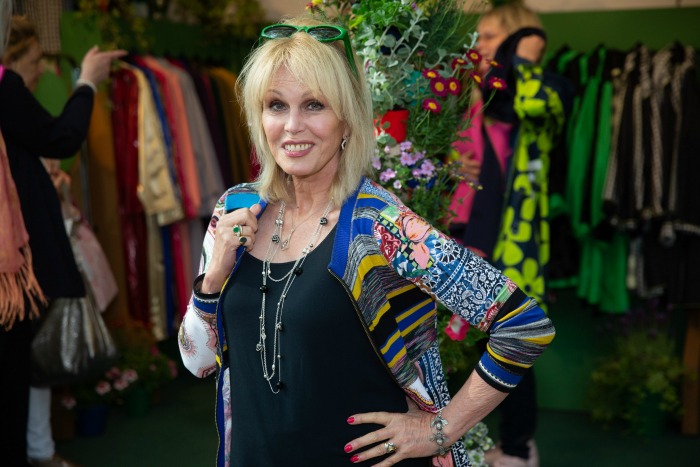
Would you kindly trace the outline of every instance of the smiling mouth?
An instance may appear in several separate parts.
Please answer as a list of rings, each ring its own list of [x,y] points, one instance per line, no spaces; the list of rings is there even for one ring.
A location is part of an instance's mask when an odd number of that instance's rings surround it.
[[[303,151],[308,149],[313,145],[306,143],[308,144],[290,144],[284,145],[284,149],[287,151],[292,152],[296,152]]]

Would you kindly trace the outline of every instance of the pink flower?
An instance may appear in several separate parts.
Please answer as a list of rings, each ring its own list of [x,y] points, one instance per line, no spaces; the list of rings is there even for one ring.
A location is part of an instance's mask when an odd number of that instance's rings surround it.
[[[98,395],[103,396],[111,392],[111,386],[109,382],[102,380],[97,383],[95,387],[95,390]]]
[[[445,334],[453,340],[458,341],[463,340],[466,336],[470,326],[469,322],[457,315],[453,315],[445,329]]]
[[[479,63],[482,59],[482,55],[477,51],[473,49],[469,49],[466,54],[466,57],[475,65]]]
[[[451,67],[453,70],[457,68],[461,68],[467,65],[468,61],[463,58],[459,57],[452,59]]]
[[[483,78],[479,74],[475,72],[471,72],[469,76],[479,85],[482,85],[483,81]]]
[[[423,109],[427,110],[433,113],[439,113],[442,109],[441,105],[434,99],[432,98],[428,98],[424,100],[422,105]]]
[[[491,77],[488,81],[488,85],[490,89],[501,90],[505,90],[507,87],[506,83],[503,79],[496,77]]]
[[[123,373],[123,377],[127,382],[132,383],[138,380],[138,374],[135,370],[131,369],[126,369]]]
[[[436,78],[439,77],[437,70],[433,69],[425,69],[422,74],[423,74],[423,76],[431,80]]]
[[[431,160],[424,160],[422,164],[421,165],[421,169],[422,175],[423,175],[429,178],[433,176],[434,175],[435,167]]]
[[[61,400],[61,404],[64,408],[68,410],[72,410],[76,405],[76,403],[77,403],[75,398],[71,396],[63,396]]]
[[[447,90],[450,94],[457,95],[460,93],[461,89],[461,84],[459,80],[456,78],[452,77],[448,79],[446,84]]]
[[[380,170],[382,166],[381,163],[381,161],[379,157],[374,157],[372,161],[372,167],[376,170]]]
[[[107,371],[105,375],[108,379],[112,380],[116,380],[120,377],[121,373],[120,369],[117,367],[113,367]]]
[[[402,184],[400,180],[396,180],[393,185],[393,188],[397,190],[400,190],[402,188]]]
[[[447,94],[447,82],[443,77],[438,77],[431,80],[430,85],[431,90],[436,96],[442,97]]]
[[[114,388],[119,391],[122,391],[126,389],[130,384],[126,379],[122,378],[120,378],[114,382]]]
[[[380,174],[380,181],[385,182],[387,182],[392,179],[396,176],[396,174],[394,170],[390,168],[388,168]]]

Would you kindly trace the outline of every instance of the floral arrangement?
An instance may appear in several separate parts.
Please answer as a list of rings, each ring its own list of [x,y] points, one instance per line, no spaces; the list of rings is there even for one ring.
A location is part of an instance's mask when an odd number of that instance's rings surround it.
[[[112,380],[104,375],[96,379],[91,379],[72,387],[72,395],[64,395],[61,402],[63,407],[69,409],[75,407],[81,408],[84,407],[91,407],[101,405],[110,405],[115,402],[117,395]]]
[[[126,396],[137,388],[144,389],[150,393],[165,383],[177,377],[178,373],[176,363],[159,351],[154,345],[151,349],[136,348],[125,351],[122,356],[120,362],[98,377],[73,386],[69,394],[63,396],[61,403],[64,408],[83,407],[102,405],[121,404]]]
[[[106,374],[113,382],[115,389],[123,393],[135,388],[139,387],[151,392],[171,380],[177,377],[177,367],[174,361],[163,354],[155,345],[149,349],[141,348],[134,348],[124,352],[120,364]]]

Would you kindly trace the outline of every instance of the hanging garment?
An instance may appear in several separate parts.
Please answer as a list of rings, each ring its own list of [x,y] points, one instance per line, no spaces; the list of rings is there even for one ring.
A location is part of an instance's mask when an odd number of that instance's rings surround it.
[[[192,142],[182,92],[177,76],[167,68],[162,66],[158,60],[152,57],[142,57],[143,62],[155,75],[161,90],[171,135],[173,139],[173,153],[178,182],[181,192],[184,212],[187,218],[193,218],[198,217],[201,206],[201,196],[196,162],[192,147]]]
[[[697,73],[696,51],[691,47],[676,47],[675,54],[677,58],[673,72],[672,90],[673,108],[678,109],[674,131],[670,165],[672,169],[668,191],[668,221],[661,241],[667,244],[673,242],[673,251],[669,260],[669,271],[668,292],[669,300],[674,306],[697,309],[700,305],[700,291],[695,285],[695,278],[700,277],[700,184],[697,180],[697,175],[700,171],[700,92]]]
[[[627,255],[626,235],[613,229],[603,210],[603,188],[607,171],[610,149],[612,110],[612,83],[606,70],[612,66],[609,61],[610,54],[605,48],[599,47],[592,56],[582,58],[581,69],[586,71],[586,86],[580,105],[577,125],[574,129],[574,140],[579,142],[572,147],[567,183],[567,196],[574,232],[580,243],[580,267],[578,278],[577,296],[605,311],[619,313],[629,310],[629,298],[625,283]]]
[[[227,138],[233,171],[232,175],[234,183],[250,181],[251,175],[251,147],[244,115],[239,105],[235,91],[236,81],[236,75],[225,69],[218,67],[209,70],[209,74],[213,79],[219,94],[219,103],[224,119],[225,130],[224,134]]]
[[[105,312],[105,317],[108,321],[122,323],[128,321],[129,312],[123,249],[123,238],[119,205],[117,171],[114,145],[104,143],[114,141],[111,118],[112,101],[106,92],[101,91],[96,95],[87,140],[88,164],[89,194],[92,206],[99,206],[99,209],[93,209],[90,216],[92,225],[108,260],[118,285],[118,294]]]
[[[557,90],[561,86],[553,76],[545,80],[542,67],[514,57],[514,69],[517,74],[514,110],[521,123],[513,149],[513,154],[509,170],[505,205],[499,237],[494,250],[494,265],[523,289],[525,293],[537,299],[539,303],[546,304],[545,281],[546,269],[549,259],[548,189],[549,154],[564,125],[565,111]]]
[[[149,313],[148,268],[147,229],[143,207],[138,197],[139,175],[138,130],[138,110],[139,88],[135,73],[131,70],[123,68],[114,73],[112,77],[112,98],[113,104],[112,115],[116,168],[118,183],[119,215],[121,223],[123,255],[125,266],[129,315],[137,322],[147,325],[150,321]]]
[[[225,189],[219,169],[213,144],[204,112],[191,77],[178,62],[160,59],[159,63],[170,71],[177,77],[182,93],[184,108],[184,113],[189,131],[196,171],[198,177],[201,203],[198,217],[208,218],[221,193]]]
[[[579,250],[578,243],[574,236],[570,216],[566,203],[566,176],[569,166],[568,145],[574,127],[572,123],[575,119],[573,109],[578,103],[579,97],[577,84],[580,80],[580,73],[578,69],[579,53],[572,50],[567,46],[563,46],[547,63],[548,70],[565,78],[566,86],[563,88],[561,98],[565,108],[566,122],[562,134],[558,139],[550,154],[549,186],[550,234],[551,238],[550,247],[551,251],[547,283],[552,288],[561,288],[575,285],[578,277],[579,259]]]

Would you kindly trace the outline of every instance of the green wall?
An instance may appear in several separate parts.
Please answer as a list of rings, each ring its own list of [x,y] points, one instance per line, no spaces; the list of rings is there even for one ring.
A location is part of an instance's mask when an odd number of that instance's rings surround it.
[[[700,7],[688,8],[579,12],[542,14],[541,18],[549,39],[549,51],[556,51],[561,45],[567,45],[575,50],[583,52],[588,51],[600,44],[613,48],[625,50],[640,42],[653,49],[659,49],[675,40],[700,50]]]

